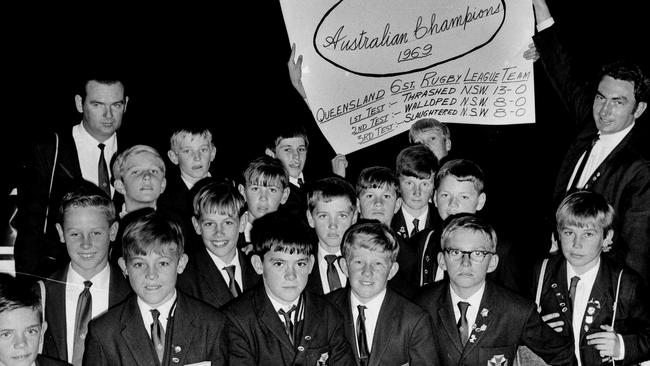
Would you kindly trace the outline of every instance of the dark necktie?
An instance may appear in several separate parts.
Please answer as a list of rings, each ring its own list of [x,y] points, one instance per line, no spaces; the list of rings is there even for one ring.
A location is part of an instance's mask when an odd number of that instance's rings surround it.
[[[342,287],[340,281],[340,279],[338,275],[337,270],[334,264],[339,257],[335,255],[325,255],[325,259],[328,265],[327,270],[327,276],[330,292]]]
[[[588,146],[585,150],[584,155],[576,172],[576,173],[567,193],[569,194],[573,192],[578,188],[578,184],[582,175],[587,162],[594,145],[595,145],[599,138],[599,135],[596,135]]]
[[[457,305],[460,311],[460,316],[459,320],[457,324],[459,330],[459,334],[462,345],[465,346],[469,336],[469,328],[467,319],[466,314],[467,314],[467,310],[470,305],[469,303],[463,301],[459,301]]]
[[[235,265],[232,265],[224,267],[229,277],[229,289],[233,297],[238,297],[241,293],[241,291],[235,279]]]
[[[104,151],[105,146],[102,142],[97,145],[101,152],[98,162],[98,186],[107,194],[109,198],[111,197],[110,180],[107,165],[105,160]]]
[[[283,309],[278,310],[278,312],[284,319],[284,324],[286,332],[292,344],[294,343],[294,324],[291,318],[291,314],[297,309],[296,305],[292,305],[292,306],[287,312]]]
[[[571,301],[572,307],[572,309],[574,304],[575,298],[575,294],[578,282],[579,282],[580,278],[581,277],[575,276],[571,278],[569,292],[569,297]]]
[[[409,236],[411,237],[418,233],[419,231],[419,219],[415,218],[412,222],[414,226]]]
[[[304,186],[304,182],[303,178],[298,178],[297,183],[298,181],[298,186],[302,188],[303,184]]]
[[[90,321],[92,313],[92,297],[89,289],[92,285],[92,281],[84,281],[84,289],[79,295],[76,309],[75,328],[73,348],[72,364],[75,366],[81,366],[82,364],[85,340],[88,327],[88,322]]]
[[[157,309],[153,309],[151,312],[153,319],[151,326],[151,335],[155,350],[158,357],[159,362],[162,363],[164,354],[165,334],[163,327],[159,319],[160,314]]]
[[[366,308],[366,306],[358,305],[358,315],[356,323],[357,343],[359,352],[360,364],[364,366],[367,364],[369,357],[370,353],[368,347],[367,337],[365,323],[365,316],[364,311]]]

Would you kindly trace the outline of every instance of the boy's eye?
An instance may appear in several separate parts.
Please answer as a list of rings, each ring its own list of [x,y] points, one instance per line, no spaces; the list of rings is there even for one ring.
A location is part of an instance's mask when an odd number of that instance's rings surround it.
[[[210,227],[214,226],[214,222],[208,221],[205,222],[204,221],[202,225],[205,227]]]
[[[384,197],[384,199],[390,200],[392,197],[392,195],[388,194],[386,194],[382,197]]]
[[[103,234],[103,232],[99,231],[95,231],[94,233],[93,231],[93,235],[98,236],[102,236]]]
[[[573,234],[573,232],[569,230],[564,230],[563,232],[562,230],[562,235],[567,236],[569,236]]]
[[[206,147],[202,147],[200,151],[203,153],[205,153],[209,152],[209,149]]]
[[[136,169],[134,169],[130,171],[130,175],[132,176],[136,176],[140,174],[140,171]]]
[[[257,186],[250,186],[249,189],[251,192],[255,192],[259,191],[259,187]]]
[[[307,266],[307,262],[305,261],[301,261],[297,263],[297,266],[302,268],[303,267]]]
[[[317,214],[317,218],[322,220],[327,218],[327,215],[324,213],[319,213],[321,214]]]
[[[349,214],[345,213],[341,213],[340,212],[339,217],[345,219],[349,217]]]
[[[169,266],[170,264],[170,262],[168,261],[160,261],[159,264],[160,266],[165,267]]]
[[[35,327],[28,329],[27,332],[28,335],[38,335],[40,332],[40,328],[36,327]]]
[[[143,263],[139,262],[134,262],[130,265],[134,268],[139,269],[143,267],[144,265]]]
[[[275,187],[270,187],[268,188],[269,192],[274,193],[278,192],[278,189]]]
[[[283,262],[279,261],[274,261],[276,262],[272,262],[272,266],[277,267],[281,267],[283,264]]]
[[[183,154],[189,154],[190,152],[190,150],[188,149],[184,149],[180,152]]]
[[[225,224],[230,226],[235,224],[234,220],[225,220],[224,223]]]
[[[304,153],[308,150],[304,147],[299,147],[298,150],[300,153]]]

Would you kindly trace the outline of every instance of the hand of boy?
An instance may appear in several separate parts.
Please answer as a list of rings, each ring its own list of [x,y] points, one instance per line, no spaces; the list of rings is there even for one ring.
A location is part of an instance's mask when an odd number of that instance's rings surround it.
[[[556,321],[550,321],[556,318],[559,318],[560,314],[558,313],[553,313],[542,316],[542,320],[549,326],[554,330],[560,334],[563,330],[564,321],[560,320]]]
[[[346,169],[348,165],[348,163],[345,155],[343,154],[338,154],[331,160],[332,168],[332,172],[337,175],[343,178],[345,178],[346,174]]]
[[[306,100],[307,98],[305,90],[301,80],[302,74],[302,55],[298,56],[297,61],[295,61],[296,47],[294,42],[292,45],[290,58],[287,64],[290,78],[292,84],[302,98]]]
[[[602,325],[599,327],[605,331],[603,332],[594,333],[586,336],[589,345],[593,345],[599,352],[601,357],[603,357],[603,362],[611,360],[611,358],[619,359],[620,357],[621,347],[618,336],[610,326],[606,325]]]
[[[537,61],[540,57],[540,55],[536,48],[535,44],[531,42],[528,46],[528,49],[524,51],[523,56],[525,60],[532,60],[533,62]]]

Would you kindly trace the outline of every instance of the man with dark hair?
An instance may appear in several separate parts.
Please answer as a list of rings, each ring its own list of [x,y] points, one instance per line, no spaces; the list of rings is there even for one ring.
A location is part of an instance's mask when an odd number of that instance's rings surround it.
[[[538,31],[534,38],[535,44],[550,79],[578,126],[580,131],[567,153],[560,168],[555,186],[553,203],[557,205],[566,195],[576,190],[583,189],[602,194],[614,208],[617,218],[612,255],[620,262],[626,264],[638,272],[648,284],[650,277],[650,163],[642,156],[643,145],[647,143],[643,138],[640,125],[635,123],[647,108],[650,81],[639,66],[618,61],[603,67],[595,94],[574,80],[575,70],[561,44],[557,30],[545,0],[533,0]]]
[[[121,126],[128,100],[124,83],[119,79],[89,78],[84,80],[83,87],[75,96],[76,109],[82,116],[81,122],[69,129],[54,134],[48,133],[38,139],[29,152],[23,165],[18,192],[17,236],[15,246],[16,271],[18,275],[43,277],[63,266],[68,260],[65,248],[58,244],[54,215],[61,197],[72,186],[82,180],[90,181],[98,186],[110,197],[119,198],[111,184],[110,163],[113,156],[118,150],[118,140],[116,132]],[[120,136],[119,146],[122,150],[125,146]]]

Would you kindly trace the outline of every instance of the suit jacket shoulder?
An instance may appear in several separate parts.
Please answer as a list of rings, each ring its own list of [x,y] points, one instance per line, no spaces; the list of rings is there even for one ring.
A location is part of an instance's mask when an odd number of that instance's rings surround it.
[[[35,361],[35,365],[38,366],[70,366],[70,364],[66,362],[56,359],[48,357],[44,355],[40,354],[41,355],[38,355]]]

